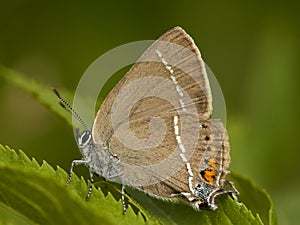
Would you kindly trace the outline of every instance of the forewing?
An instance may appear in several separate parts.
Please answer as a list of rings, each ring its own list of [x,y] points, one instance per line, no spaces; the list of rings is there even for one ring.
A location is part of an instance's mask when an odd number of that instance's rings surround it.
[[[122,167],[121,179],[123,183],[142,188],[156,195],[165,195],[158,189],[167,189],[179,191],[188,188],[189,171],[187,169],[187,162],[194,161],[190,164],[194,168],[199,168],[208,142],[204,138],[212,132],[212,126],[209,120],[212,110],[211,93],[205,67],[199,52],[192,39],[183,29],[176,27],[165,34],[152,44],[114,88],[107,97],[98,111],[93,127],[93,138],[96,143],[103,143],[109,147],[109,151],[120,160]],[[201,178],[196,178],[199,171],[193,171],[196,180]]]

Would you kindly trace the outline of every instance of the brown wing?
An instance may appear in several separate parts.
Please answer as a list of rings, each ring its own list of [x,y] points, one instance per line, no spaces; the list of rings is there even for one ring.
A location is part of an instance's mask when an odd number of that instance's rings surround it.
[[[220,121],[216,120],[209,121],[204,119],[201,123],[200,134],[195,151],[193,151],[189,161],[193,175],[193,184],[206,182],[214,186],[222,188],[224,184],[224,181],[229,172],[228,167],[230,162],[229,153],[229,145],[226,131]],[[140,189],[157,196],[170,199],[178,198],[182,200],[188,200],[182,197],[180,193],[185,193],[190,192],[189,187],[189,176],[190,176],[186,167],[182,167],[179,171],[172,176],[158,183],[146,186],[139,187]],[[204,174],[206,170],[207,174]]]
[[[166,179],[181,171],[187,165],[182,158],[191,159],[195,151],[198,165],[202,156],[202,151],[196,151],[203,143],[197,139],[204,137],[199,126],[203,123],[207,123],[212,111],[211,93],[205,67],[199,52],[192,39],[183,29],[176,27],[166,33],[153,43],[114,88],[107,97],[98,111],[93,127],[93,137],[95,142],[108,144],[110,152],[119,158],[123,166],[122,170],[124,183],[135,186],[148,186]],[[177,127],[180,134],[176,136],[175,116],[179,121]],[[207,134],[211,126],[208,125]],[[168,186],[166,181],[164,186]]]
[[[221,121],[215,119],[210,121],[211,128],[209,133],[205,139],[207,139],[203,155],[203,157],[199,160],[200,162],[198,171],[200,171],[199,175],[201,180],[214,186],[222,188],[227,175],[229,174],[228,168],[230,163],[230,157],[229,153],[230,151],[230,147],[226,130],[223,125]]]

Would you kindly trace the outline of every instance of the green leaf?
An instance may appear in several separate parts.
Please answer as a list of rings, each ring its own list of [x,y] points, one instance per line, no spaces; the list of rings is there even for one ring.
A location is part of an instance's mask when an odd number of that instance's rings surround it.
[[[234,175],[235,183],[237,187],[242,187],[242,185],[246,185],[248,187],[244,190],[239,188],[242,194],[238,196],[241,203],[235,201],[227,195],[220,196],[217,200],[218,202],[218,209],[214,211],[204,211],[196,212],[188,205],[177,203],[170,203],[159,199],[153,198],[135,190],[131,190],[132,196],[143,206],[158,218],[162,224],[223,224],[221,225],[242,224],[244,225],[249,224],[276,224],[276,221],[268,221],[270,219],[262,220],[257,212],[258,211],[267,214],[271,209],[266,207],[267,205],[271,205],[270,199],[268,199],[264,192],[257,187],[252,185],[250,181],[237,175]],[[266,201],[260,206],[256,206],[252,208],[247,208],[248,204],[252,198],[257,199],[261,199],[261,201]],[[245,190],[248,193],[244,193]],[[257,203],[260,204],[259,200]]]
[[[5,67],[0,65],[0,78],[2,78],[11,84],[17,87],[33,96],[36,100],[61,117],[65,120],[71,125],[72,123],[70,115],[66,111],[62,109],[58,103],[58,99],[52,91],[52,87],[43,85],[32,79],[30,79],[22,74],[12,70],[8,69]],[[72,96],[71,92],[61,88],[59,93],[63,94],[64,98],[71,102]]]
[[[238,189],[240,193],[239,198],[253,213],[259,215],[264,224],[277,224],[277,219],[273,203],[268,193],[253,182],[246,178],[240,175],[233,173],[230,178],[231,180],[235,182],[235,185],[237,189]]]
[[[66,187],[65,182],[67,178],[67,173],[58,167],[56,171],[44,161],[41,167],[35,160],[29,160],[25,154],[21,151],[17,153],[8,147],[4,147],[0,144],[0,204],[1,214],[10,215],[11,224],[17,224],[22,221],[26,224],[132,224],[132,220],[137,224],[145,224],[145,218],[150,225],[156,223],[147,212],[144,213],[140,211],[137,213],[133,211],[131,205],[129,205],[126,216],[123,215],[121,202],[116,200],[109,192],[106,196],[99,190],[94,189],[90,201],[86,202],[85,198],[88,188],[84,179],[79,179],[75,174],[72,178],[70,185]],[[0,217],[0,224],[7,222],[7,218]]]
[[[150,224],[226,224],[268,224],[273,225],[277,224],[276,217],[273,204],[268,194],[252,182],[241,176],[234,174],[229,178],[234,181],[240,193],[239,199],[240,203],[236,202],[226,195],[221,196],[217,199],[219,208],[215,211],[204,211],[196,212],[189,206],[184,204],[165,201],[151,197],[144,193],[133,188],[127,188],[127,200],[129,207],[126,216],[122,215],[119,185],[102,181],[97,185],[100,189],[95,189],[89,202],[84,201],[88,188],[86,182],[74,175],[71,184],[66,188],[64,184],[68,175],[61,169],[54,170],[45,161],[41,166],[34,160],[29,160],[22,151],[17,154],[8,148],[2,147],[0,153],[0,185],[0,208],[6,218],[16,218],[31,224],[39,223],[48,224],[90,223],[95,224],[141,224],[145,223]],[[29,81],[22,75],[0,66],[0,76],[34,96],[38,101],[66,120],[71,124],[71,118],[58,106],[56,97],[52,92],[50,87],[46,88],[34,81]],[[68,99],[72,99],[69,91],[59,90]]]

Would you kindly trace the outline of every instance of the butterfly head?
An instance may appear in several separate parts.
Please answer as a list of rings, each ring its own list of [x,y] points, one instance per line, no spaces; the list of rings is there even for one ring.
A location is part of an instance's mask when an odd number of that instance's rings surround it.
[[[83,131],[80,135],[78,128],[77,130],[76,128],[76,141],[78,146],[80,150],[84,157],[85,156],[87,155],[90,148],[93,144],[92,133],[88,130]]]

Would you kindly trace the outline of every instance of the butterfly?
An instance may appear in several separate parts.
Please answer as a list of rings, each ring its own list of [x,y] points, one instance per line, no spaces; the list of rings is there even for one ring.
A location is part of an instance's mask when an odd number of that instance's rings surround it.
[[[76,141],[84,158],[72,162],[67,185],[71,181],[74,165],[85,165],[89,170],[91,182],[89,188],[87,199],[91,196],[94,174],[101,176],[108,180],[121,183],[123,213],[126,214],[125,193],[125,186],[131,186],[158,198],[169,200],[179,200],[189,204],[196,210],[204,209],[215,210],[217,206],[215,200],[218,195],[228,194],[235,200],[238,192],[233,183],[226,179],[229,173],[230,157],[230,147],[226,130],[220,120],[211,118],[213,108],[211,90],[205,66],[199,50],[190,36],[181,27],[175,27],[164,34],[149,47],[107,96],[98,111],[91,129],[87,127],[82,119],[76,112],[54,88],[55,93],[62,102],[84,126],[85,130],[81,133],[76,128]]]

